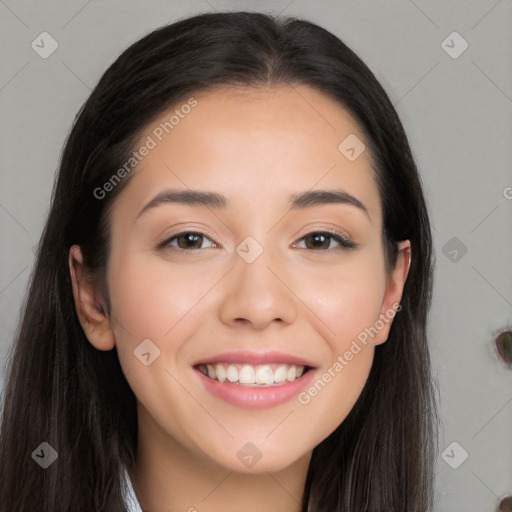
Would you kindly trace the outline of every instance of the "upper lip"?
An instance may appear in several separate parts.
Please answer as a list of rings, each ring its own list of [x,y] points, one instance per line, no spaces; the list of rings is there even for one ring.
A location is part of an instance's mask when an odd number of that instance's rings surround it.
[[[244,363],[254,365],[271,363],[282,364],[292,364],[300,366],[307,366],[313,368],[316,367],[312,362],[304,358],[300,357],[284,352],[275,350],[262,352],[243,350],[241,351],[234,351],[221,353],[216,355],[199,360],[192,365],[223,363],[242,364]]]

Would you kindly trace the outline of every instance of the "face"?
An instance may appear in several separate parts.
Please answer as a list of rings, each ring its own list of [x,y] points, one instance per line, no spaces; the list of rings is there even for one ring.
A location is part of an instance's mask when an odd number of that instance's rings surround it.
[[[381,237],[382,223],[381,203],[367,150],[360,153],[365,136],[347,110],[307,85],[243,91],[226,88],[193,95],[197,103],[191,108],[175,107],[147,127],[135,149],[145,145],[150,149],[134,169],[132,178],[115,202],[111,222],[112,241],[107,277],[111,306],[111,339],[99,328],[87,335],[99,349],[117,348],[121,365],[138,402],[139,432],[152,432],[163,446],[171,446],[234,471],[255,472],[280,470],[305,456],[343,422],[357,400],[368,377],[376,345],[385,342],[409,267],[404,248],[394,271],[387,273]],[[208,202],[174,194],[193,191],[215,194]],[[167,133],[162,126],[176,109],[180,111]],[[292,201],[309,192],[311,201]],[[252,466],[250,456],[262,457]],[[315,194],[321,190],[334,194]]]

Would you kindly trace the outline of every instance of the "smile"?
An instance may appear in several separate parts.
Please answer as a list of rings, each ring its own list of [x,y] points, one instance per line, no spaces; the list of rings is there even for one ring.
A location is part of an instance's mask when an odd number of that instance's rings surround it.
[[[221,383],[227,382],[238,385],[250,387],[271,386],[278,386],[288,382],[292,382],[302,376],[309,368],[303,365],[287,364],[264,364],[260,365],[244,364],[216,363],[218,364],[200,364],[197,368],[202,374]]]
[[[231,405],[247,409],[264,409],[288,402],[293,399],[311,383],[319,369],[310,361],[292,354],[275,351],[262,352],[246,351],[236,351],[222,354],[196,361],[193,365],[194,372],[198,379],[201,386],[206,393]]]

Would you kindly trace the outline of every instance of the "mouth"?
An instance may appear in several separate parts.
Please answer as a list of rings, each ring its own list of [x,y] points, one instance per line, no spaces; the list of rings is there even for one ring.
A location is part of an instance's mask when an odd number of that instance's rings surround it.
[[[194,368],[210,379],[222,383],[229,383],[246,387],[273,387],[282,385],[299,379],[313,368],[305,365],[275,363],[255,365],[246,363],[239,363],[235,364],[226,362],[218,362],[214,364],[198,364]]]
[[[272,407],[292,400],[311,383],[314,378],[317,368],[307,360],[277,351],[262,353],[247,351],[220,354],[207,360],[201,360],[193,364],[193,368],[204,390],[214,397],[237,407],[248,409],[260,409]]]

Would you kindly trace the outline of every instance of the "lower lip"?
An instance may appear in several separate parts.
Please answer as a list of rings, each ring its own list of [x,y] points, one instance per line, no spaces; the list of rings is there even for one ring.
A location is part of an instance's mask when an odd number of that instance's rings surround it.
[[[315,372],[311,369],[294,381],[275,386],[261,387],[251,387],[239,385],[228,382],[221,383],[206,376],[203,373],[196,369],[198,375],[206,390],[216,397],[236,406],[248,409],[263,409],[278,405],[286,402],[297,396],[303,389],[311,383]]]

